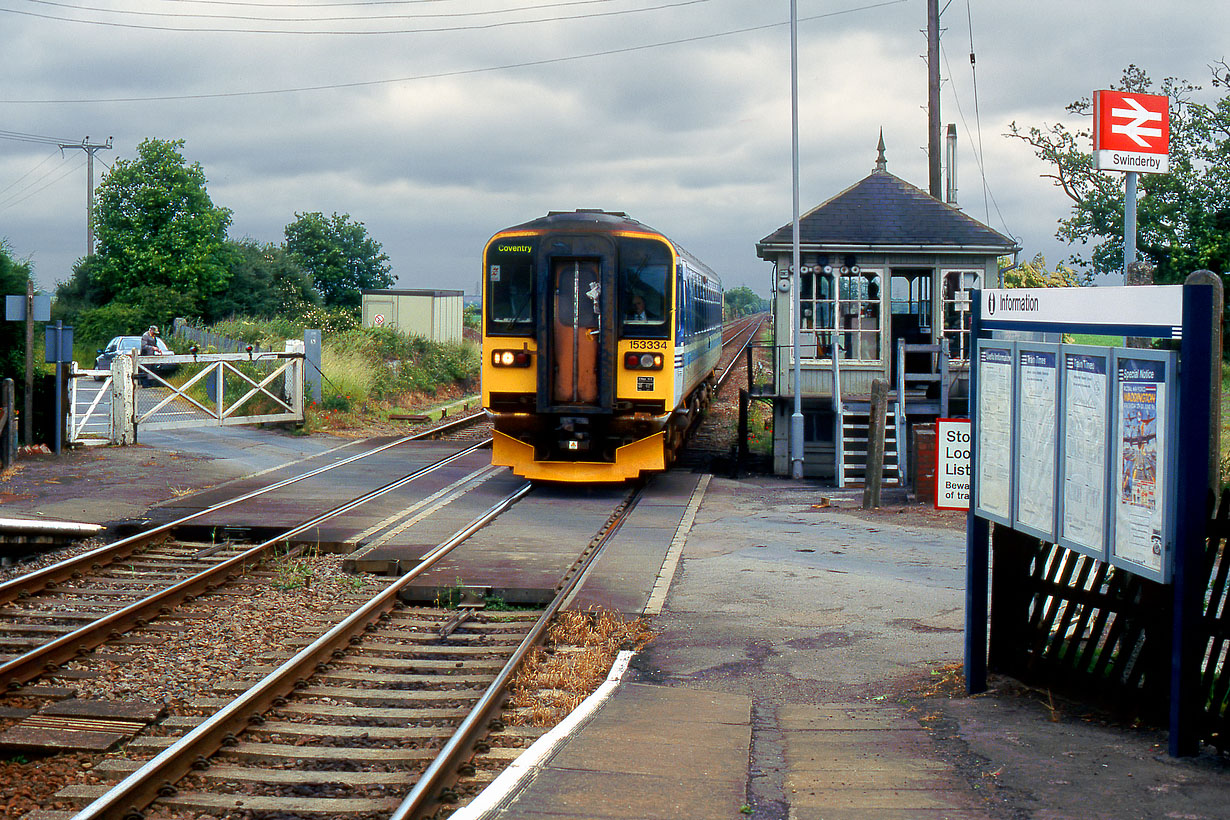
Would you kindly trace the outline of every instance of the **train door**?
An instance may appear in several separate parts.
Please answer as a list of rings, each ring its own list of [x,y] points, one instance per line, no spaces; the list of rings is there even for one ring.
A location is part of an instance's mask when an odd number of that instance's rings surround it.
[[[552,260],[552,289],[551,400],[556,405],[586,406],[600,406],[600,378],[599,369],[603,296],[599,260],[582,258],[557,258]]]

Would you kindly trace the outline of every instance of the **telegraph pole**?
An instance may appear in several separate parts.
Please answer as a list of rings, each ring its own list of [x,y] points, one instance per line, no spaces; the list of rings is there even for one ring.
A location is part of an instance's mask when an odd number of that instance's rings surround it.
[[[927,0],[927,59],[928,81],[928,152],[929,192],[935,199],[942,199],[943,193],[941,174],[941,146],[939,46],[939,15],[938,0]]]
[[[94,251],[94,231],[93,214],[94,194],[93,171],[94,153],[99,150],[111,150],[113,138],[109,136],[104,144],[91,144],[88,136],[79,144],[58,144],[62,152],[66,149],[77,149],[84,150],[87,154],[87,242],[86,257],[92,255]]]

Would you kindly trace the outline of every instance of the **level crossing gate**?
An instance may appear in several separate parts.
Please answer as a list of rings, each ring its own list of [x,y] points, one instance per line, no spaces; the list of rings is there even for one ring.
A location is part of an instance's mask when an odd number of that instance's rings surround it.
[[[134,442],[139,430],[167,430],[278,422],[303,422],[304,414],[305,353],[292,350],[284,352],[219,353],[163,356],[117,355],[110,370],[85,370],[73,365],[70,381],[68,440],[75,443],[106,442],[122,444]]]

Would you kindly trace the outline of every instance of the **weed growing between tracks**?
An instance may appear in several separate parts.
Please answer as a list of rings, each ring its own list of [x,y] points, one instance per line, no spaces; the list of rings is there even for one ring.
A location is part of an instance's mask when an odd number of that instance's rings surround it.
[[[625,649],[639,650],[653,638],[644,619],[629,620],[614,611],[586,612],[562,612],[550,629],[546,647],[533,650],[526,658],[513,680],[511,696],[505,718],[510,725],[551,726],[563,719],[604,681],[619,651]]]

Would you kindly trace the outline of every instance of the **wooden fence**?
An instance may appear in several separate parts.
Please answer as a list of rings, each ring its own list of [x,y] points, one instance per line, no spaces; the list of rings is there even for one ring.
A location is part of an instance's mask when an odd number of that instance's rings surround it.
[[[1121,715],[1165,726],[1169,707],[1173,604],[1172,589],[1073,551],[997,526],[992,537],[992,601],[989,668],[1033,685],[1054,690],[1075,699],[1099,704]],[[1214,516],[1211,511],[1201,578],[1206,591],[1199,625],[1201,717],[1201,739],[1223,751],[1230,750],[1230,727],[1227,707],[1230,697],[1230,559],[1225,552],[1230,529],[1230,493],[1224,492]]]

